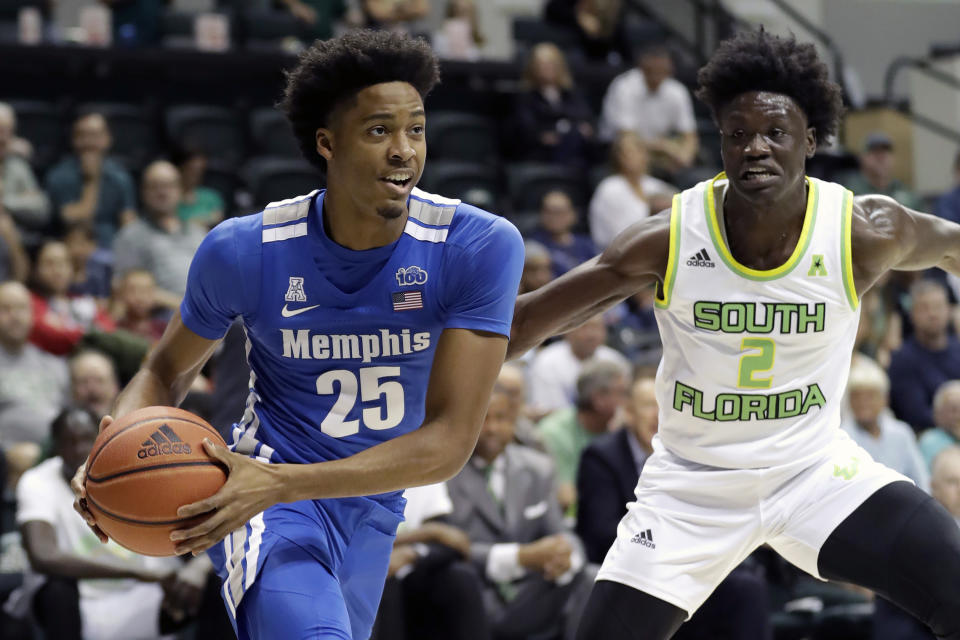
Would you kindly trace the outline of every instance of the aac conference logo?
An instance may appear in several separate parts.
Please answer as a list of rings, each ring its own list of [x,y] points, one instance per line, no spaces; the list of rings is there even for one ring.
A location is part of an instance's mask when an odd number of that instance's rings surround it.
[[[417,266],[412,266],[405,268],[399,268],[396,274],[397,281],[399,286],[422,285],[426,283],[428,276],[426,271]]]

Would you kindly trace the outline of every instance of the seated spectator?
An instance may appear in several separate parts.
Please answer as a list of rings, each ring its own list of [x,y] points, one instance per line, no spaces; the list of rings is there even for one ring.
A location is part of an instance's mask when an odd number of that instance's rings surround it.
[[[407,32],[411,30],[411,22],[420,20],[428,16],[430,12],[430,5],[429,0],[360,0],[360,5],[364,18],[366,27],[376,29],[384,29]]]
[[[538,429],[547,451],[554,461],[559,502],[566,512],[575,512],[578,501],[576,481],[582,452],[589,444],[610,431],[615,417],[627,400],[629,368],[611,362],[595,361],[585,365],[580,372],[576,382],[577,396],[576,406],[551,413],[539,422]]]
[[[529,406],[533,417],[541,417],[551,412],[574,406],[577,400],[576,382],[581,370],[589,360],[617,363],[625,370],[629,370],[629,363],[620,353],[605,345],[607,330],[602,317],[598,315],[566,334],[563,339],[543,347],[534,357],[528,373],[530,399]]]
[[[545,17],[547,21],[573,30],[579,35],[583,52],[592,59],[606,62],[617,67],[630,57],[630,49],[629,40],[625,28],[626,22],[621,0],[549,0],[545,7]]]
[[[882,368],[867,356],[856,355],[852,363],[847,388],[851,416],[840,425],[854,441],[868,452],[873,459],[911,479],[923,490],[929,492],[929,473],[918,448],[916,436],[909,425],[896,419],[888,407],[890,381]]]
[[[421,638],[442,638],[446,640],[489,640],[491,636],[490,624],[484,610],[481,578],[470,563],[470,540],[464,532],[442,521],[454,509],[445,485],[441,483],[407,489],[403,494],[407,501],[404,514],[405,519],[398,529],[385,586],[371,640],[417,640]]]
[[[931,481],[932,496],[937,500],[948,510],[960,526],[960,447],[954,446],[943,450],[934,460]]]
[[[895,289],[890,283],[890,272],[886,272],[861,298],[861,316],[853,349],[872,358],[885,369],[889,367],[892,352],[900,348],[903,337],[903,323],[897,304]]]
[[[662,344],[654,312],[656,285],[651,285],[641,289],[624,302],[612,308],[603,315],[609,326],[609,345],[627,357],[634,366],[657,365],[662,355]]]
[[[142,181],[143,216],[124,228],[117,236],[114,246],[115,266],[115,279],[120,280],[131,270],[146,270],[152,274],[157,284],[156,300],[159,305],[173,310],[177,309],[185,291],[188,272],[191,260],[204,236],[204,232],[192,225],[184,224],[177,215],[177,208],[181,198],[180,179],[178,171],[171,163],[164,161],[154,161],[144,171]]]
[[[954,161],[954,185],[952,189],[940,196],[935,205],[934,212],[939,217],[952,221],[956,223],[960,223],[960,151],[958,151]]]
[[[114,323],[107,312],[98,306],[96,299],[91,296],[68,294],[73,278],[73,268],[65,243],[55,240],[47,240],[40,248],[37,257],[32,298],[34,324],[30,336],[30,342],[53,355],[67,355],[77,346],[84,335],[96,329],[107,333],[115,329]]]
[[[483,577],[486,611],[496,639],[542,637],[572,638],[595,575],[594,566],[585,566],[582,546],[577,537],[565,528],[556,493],[551,462],[544,454],[512,442],[514,435],[508,399],[495,389],[471,460],[447,485],[453,504],[453,512],[447,518],[448,523],[463,530],[470,538],[470,559],[477,572]]]
[[[544,444],[535,424],[529,417],[526,405],[527,395],[525,373],[523,368],[517,362],[506,362],[502,367],[496,382],[496,388],[508,398],[512,422],[515,426],[515,438],[518,443],[539,450],[544,450]]]
[[[96,416],[83,409],[72,408],[61,411],[51,426],[54,456],[23,475],[17,488],[17,521],[32,571],[7,608],[22,615],[31,610],[47,638],[89,640],[131,638],[155,638],[160,635],[161,605],[166,591],[180,587],[176,570],[179,564],[174,558],[152,558],[135,554],[112,541],[102,545],[73,507],[74,497],[68,482],[88,455],[98,432]]]
[[[22,242],[21,235],[12,217],[0,206],[0,282],[7,280],[13,280],[21,282],[25,282],[29,274],[30,266],[29,259]]]
[[[553,280],[553,267],[550,253],[543,244],[528,239],[525,243],[525,257],[519,290],[521,294],[535,290]]]
[[[0,445],[23,442],[42,443],[47,439],[50,422],[69,399],[69,384],[66,364],[63,360],[38,349],[27,340],[33,325],[33,317],[30,293],[22,284],[8,281],[0,284]]]
[[[53,212],[50,233],[60,236],[67,225],[81,221],[91,222],[94,226],[99,246],[109,249],[119,228],[135,218],[135,196],[133,182],[129,174],[118,162],[107,156],[112,141],[105,117],[98,113],[85,113],[76,118],[73,125],[72,144],[74,153],[51,168],[46,177],[45,189],[52,202]]]
[[[615,539],[618,525],[627,512],[626,504],[635,500],[634,491],[646,460],[653,452],[653,440],[658,428],[658,407],[655,392],[655,380],[651,377],[641,377],[634,382],[624,411],[625,427],[596,438],[583,451],[577,476],[577,487],[580,500],[577,515],[576,531],[583,542],[589,562],[601,562]],[[765,606],[767,586],[762,576],[746,562],[735,569],[696,613],[673,637],[677,640],[699,640],[703,638],[739,640],[770,638],[771,631]]]
[[[69,370],[72,401],[75,405],[91,412],[99,419],[108,414],[119,391],[118,379],[113,361],[103,353],[92,349],[79,351],[69,359]]]
[[[50,203],[45,193],[40,189],[30,164],[23,158],[13,152],[11,147],[16,135],[16,118],[14,110],[8,104],[0,102],[0,212],[4,211],[13,217],[14,221],[23,229],[38,231],[42,229],[49,223],[50,213]]]
[[[873,132],[867,136],[859,160],[861,170],[844,181],[844,185],[857,195],[878,194],[890,196],[905,206],[914,209],[922,209],[922,201],[917,195],[893,175],[895,164],[893,141],[883,132]]]
[[[531,50],[524,73],[525,91],[519,94],[514,111],[514,142],[522,160],[548,162],[583,168],[587,163],[587,143],[594,138],[593,115],[588,104],[575,87],[564,56],[558,47],[551,43],[540,43]]]
[[[601,181],[594,192],[589,205],[589,218],[592,239],[598,250],[604,250],[620,232],[629,226],[652,215],[670,207],[672,196],[678,191],[672,185],[648,175],[648,155],[644,143],[636,133],[624,130],[617,135],[611,148],[611,162],[615,172]]]
[[[472,61],[480,60],[481,55],[480,51],[485,42],[485,38],[480,28],[474,0],[448,0],[444,19],[438,30],[434,32],[432,40],[433,49],[441,59]]]
[[[305,26],[305,34],[311,40],[326,40],[333,37],[336,22],[344,17],[347,10],[347,0],[280,0],[280,4],[289,11],[291,15]]]
[[[932,404],[934,393],[947,380],[960,379],[960,342],[955,335],[949,334],[950,310],[946,288],[938,282],[931,280],[919,280],[910,287],[911,310],[910,315],[913,326],[913,334],[904,341],[902,347],[892,354],[889,372],[891,387],[891,407],[898,418],[908,423],[918,432],[933,425]]]
[[[94,226],[86,220],[67,225],[63,241],[67,248],[73,269],[73,280],[69,289],[69,294],[94,296],[102,305],[111,295],[111,283],[113,263],[113,256],[109,250],[97,246]]]
[[[554,190],[546,193],[541,200],[539,226],[530,237],[549,249],[554,277],[558,277],[578,265],[592,258],[596,253],[593,243],[588,236],[571,231],[577,223],[577,212],[569,196],[564,191]]]
[[[618,76],[611,82],[603,102],[601,130],[604,139],[611,140],[621,131],[634,131],[652,154],[651,164],[656,172],[669,176],[681,169],[692,166],[695,161],[699,145],[691,97],[687,88],[673,77],[674,65],[669,51],[665,45],[655,44],[640,48],[635,58],[636,67]]]
[[[919,448],[926,464],[928,469],[932,469],[933,461],[941,451],[952,446],[960,445],[960,380],[952,380],[944,383],[936,391],[933,401],[933,422],[936,426],[923,432],[919,439]]]
[[[201,150],[184,149],[179,151],[175,159],[175,163],[180,173],[181,185],[181,199],[177,208],[177,214],[181,221],[197,225],[205,232],[221,221],[224,216],[224,202],[220,193],[214,189],[202,185],[207,164],[207,157]]]
[[[147,270],[133,270],[127,272],[118,286],[117,304],[118,310],[116,318],[117,327],[141,336],[153,343],[160,339],[171,316],[170,310],[158,307],[156,300],[156,285],[153,275]]]

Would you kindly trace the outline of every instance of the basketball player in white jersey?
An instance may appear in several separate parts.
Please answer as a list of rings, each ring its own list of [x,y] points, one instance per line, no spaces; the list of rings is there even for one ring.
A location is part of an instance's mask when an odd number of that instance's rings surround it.
[[[842,108],[841,95],[812,46],[759,31],[724,42],[700,73],[698,97],[710,106],[721,133],[724,174],[675,196],[672,208],[626,229],[601,256],[517,301],[510,351],[515,356],[546,337],[573,327],[653,281],[658,283],[656,314],[665,350],[657,378],[659,433],[615,542],[604,562],[580,628],[581,640],[666,639],[700,606],[719,582],[753,550],[766,542],[794,564],[816,577],[861,584],[892,600],[926,623],[938,637],[960,640],[960,531],[945,510],[907,479],[875,462],[840,430],[840,410],[860,311],[859,299],[888,269],[917,270],[938,266],[960,276],[960,226],[906,208],[884,195],[855,196],[841,186],[805,176],[805,163],[819,143],[834,135]]]

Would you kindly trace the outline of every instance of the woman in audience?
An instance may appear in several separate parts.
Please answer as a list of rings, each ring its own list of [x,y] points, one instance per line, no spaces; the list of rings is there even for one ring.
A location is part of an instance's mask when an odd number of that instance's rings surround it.
[[[445,19],[438,30],[433,33],[433,48],[442,59],[473,61],[480,59],[480,48],[484,45],[485,39],[480,29],[474,0],[449,0],[447,4]]]
[[[175,153],[173,159],[180,172],[181,180],[182,198],[177,209],[178,216],[182,221],[198,225],[205,229],[210,229],[224,218],[224,202],[220,193],[213,189],[202,185],[207,164],[207,157],[202,151],[186,148]]]

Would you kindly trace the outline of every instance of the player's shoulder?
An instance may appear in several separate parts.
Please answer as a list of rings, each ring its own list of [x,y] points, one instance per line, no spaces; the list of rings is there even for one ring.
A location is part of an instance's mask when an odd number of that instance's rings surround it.
[[[445,240],[447,244],[470,248],[480,238],[522,246],[522,237],[514,225],[502,217],[457,199],[449,198],[414,188],[410,198],[410,220],[419,226],[446,230]]]

